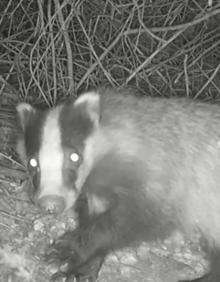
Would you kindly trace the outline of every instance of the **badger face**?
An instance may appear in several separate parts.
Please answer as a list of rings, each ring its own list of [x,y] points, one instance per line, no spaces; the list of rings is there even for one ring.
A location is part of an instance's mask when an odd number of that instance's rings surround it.
[[[32,180],[33,188],[32,197],[40,206],[45,212],[54,212],[59,213],[73,206],[84,182],[92,166],[93,160],[94,140],[93,136],[97,135],[99,124],[99,96],[95,93],[88,93],[87,95],[83,95],[74,102],[66,103],[46,111],[40,111],[25,103],[21,103],[17,107],[18,112],[23,131],[23,136],[19,141],[18,152],[25,161]]]

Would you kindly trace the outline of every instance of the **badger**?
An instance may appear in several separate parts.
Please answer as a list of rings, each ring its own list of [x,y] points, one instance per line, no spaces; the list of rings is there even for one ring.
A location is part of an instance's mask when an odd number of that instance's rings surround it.
[[[202,245],[210,261],[210,271],[202,277],[190,281],[199,282],[220,282],[220,276],[220,117],[220,109],[218,105],[186,98],[141,97],[127,89],[101,88],[81,94],[76,100],[70,100],[48,110],[41,111],[26,103],[18,104],[17,109],[22,131],[18,141],[18,152],[26,164],[33,183],[32,198],[45,212],[60,213],[73,207],[78,215],[78,227],[73,231],[68,231],[49,247],[45,255],[49,262],[57,263],[59,270],[52,278],[63,276],[68,282],[73,276],[79,281],[96,281],[100,269],[105,258],[111,252],[141,242],[165,238],[177,229],[191,239],[196,233],[201,237]]]

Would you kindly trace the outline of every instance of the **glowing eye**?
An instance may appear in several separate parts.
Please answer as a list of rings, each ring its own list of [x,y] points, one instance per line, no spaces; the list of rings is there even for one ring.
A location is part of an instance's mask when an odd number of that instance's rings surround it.
[[[79,155],[76,153],[72,153],[70,156],[70,160],[75,163],[79,161]]]
[[[29,163],[31,167],[32,167],[34,168],[38,166],[38,163],[36,159],[35,158],[31,158],[33,159],[30,159]]]

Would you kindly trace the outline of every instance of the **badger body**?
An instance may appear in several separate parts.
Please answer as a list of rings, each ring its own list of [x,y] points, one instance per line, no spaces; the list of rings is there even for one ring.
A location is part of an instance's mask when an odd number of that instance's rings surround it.
[[[95,281],[105,256],[111,251],[135,243],[163,238],[176,229],[180,230],[190,238],[199,233],[204,240],[207,253],[211,260],[211,272],[204,277],[193,281],[210,282],[220,281],[219,261],[220,227],[220,106],[182,98],[166,98],[138,97],[127,90],[99,89],[100,90],[84,93],[74,101],[69,101],[45,112],[40,112],[27,104],[17,105],[23,131],[18,147],[20,155],[24,157],[33,180],[33,199],[46,211],[60,212],[73,206],[78,214],[79,226],[75,231],[66,233],[59,241],[49,248],[47,255],[48,259],[63,264],[67,263],[67,270],[59,273],[68,278],[74,275],[80,280],[89,277],[90,281]]]

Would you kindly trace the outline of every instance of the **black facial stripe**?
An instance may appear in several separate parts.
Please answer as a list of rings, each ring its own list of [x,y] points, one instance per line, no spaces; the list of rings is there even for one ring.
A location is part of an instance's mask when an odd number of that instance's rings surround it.
[[[70,159],[70,150],[65,150],[64,148],[64,154],[63,167],[62,171],[64,186],[73,189],[75,188],[74,182],[75,183],[77,175],[77,171],[78,167],[77,163],[73,163]]]
[[[46,116],[46,112],[38,111],[36,111],[30,119],[26,127],[25,132],[25,141],[27,157],[29,158],[35,156],[39,151],[41,144],[42,134],[42,130],[45,120]]]
[[[60,117],[60,124],[61,132],[62,146],[65,148],[75,148],[76,152],[77,150],[80,155],[80,153],[83,149],[83,145],[86,138],[90,135],[92,130],[93,130],[93,123],[88,116],[86,109],[84,105],[79,105],[76,107],[73,106],[73,102],[72,102],[68,104],[65,104],[61,112]]]
[[[34,190],[33,192],[35,193],[37,190],[40,184],[40,180],[41,174],[40,170],[38,170],[33,174],[32,178],[32,182]]]
[[[63,167],[63,173],[62,171],[63,177],[63,182],[64,186],[69,188],[71,189],[75,189],[75,184],[74,186],[76,179],[77,175],[77,171],[73,169],[70,169],[72,168],[65,165]]]
[[[74,189],[76,180],[77,179],[78,169],[81,161],[83,162],[82,156],[83,158],[84,143],[87,138],[91,133],[93,129],[93,123],[88,116],[85,106],[83,104],[76,107],[75,108],[73,104],[73,100],[67,104],[65,104],[61,111],[59,120],[61,132],[61,141],[64,152],[63,173],[63,177],[64,185],[70,189]],[[75,152],[79,155],[79,162],[74,162],[70,160],[70,155]]]

